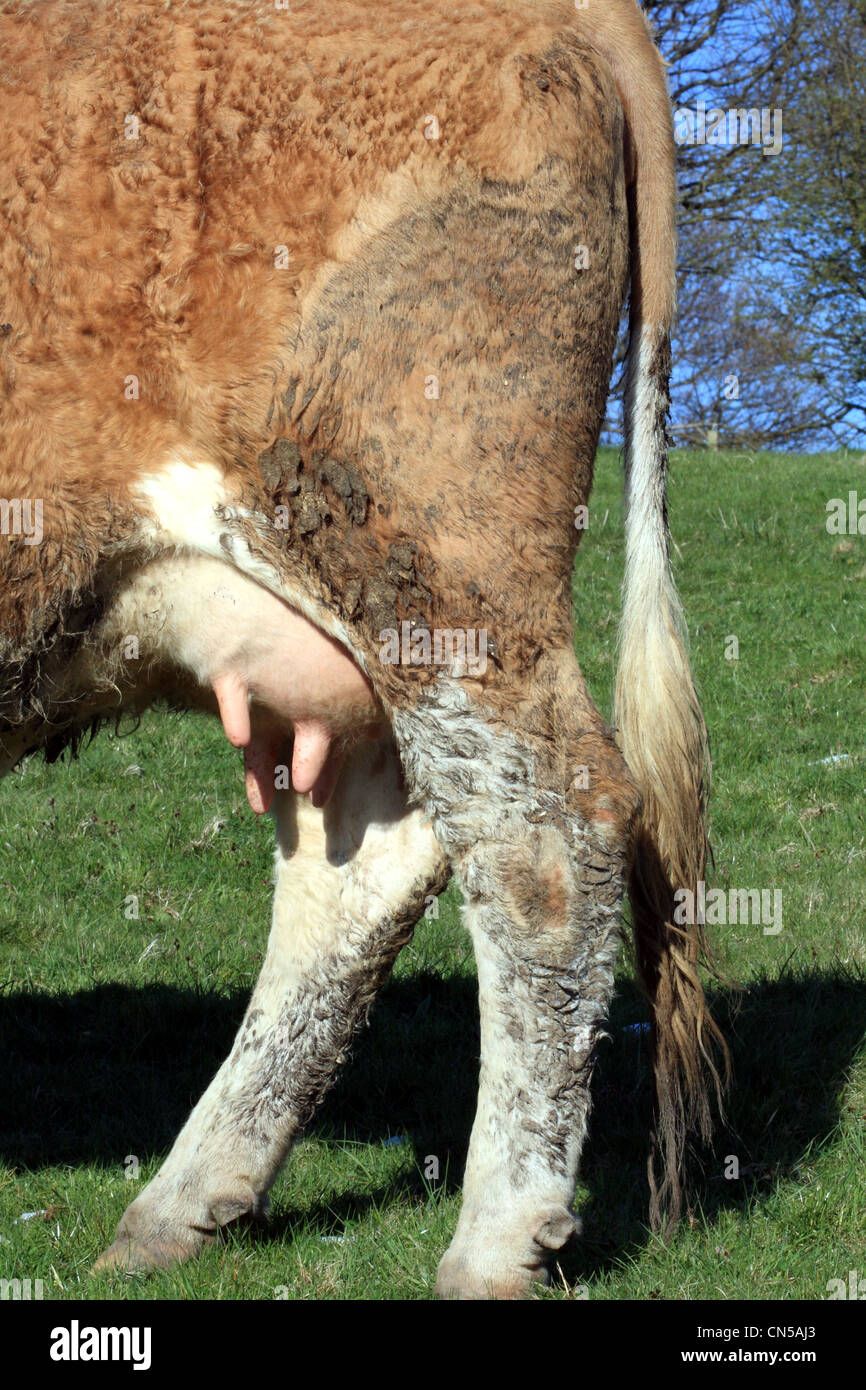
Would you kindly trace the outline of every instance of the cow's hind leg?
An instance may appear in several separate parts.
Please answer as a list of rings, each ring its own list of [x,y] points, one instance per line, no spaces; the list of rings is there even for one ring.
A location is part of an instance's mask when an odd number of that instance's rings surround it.
[[[417,790],[424,795],[466,901],[465,918],[473,939],[478,968],[482,1051],[479,1102],[467,1160],[462,1210],[455,1237],[440,1266],[436,1292],[447,1297],[516,1297],[547,1276],[548,1261],[576,1229],[571,1207],[579,1157],[586,1130],[594,1046],[612,991],[624,877],[639,798],[622,758],[590,700],[571,651],[541,660],[520,704],[490,691],[474,699],[461,682],[442,680],[399,727],[404,760]]]
[[[268,1192],[291,1145],[331,1083],[353,1035],[423,911],[425,896],[442,888],[447,874],[443,858],[430,826],[417,811],[409,811],[394,745],[389,740],[362,748],[344,770],[336,792],[323,812],[292,793],[277,794],[277,876],[272,930],[263,969],[231,1053],[191,1115],[161,1170],[124,1213],[113,1244],[96,1265],[134,1270],[167,1265],[197,1251],[225,1223],[264,1211]]]

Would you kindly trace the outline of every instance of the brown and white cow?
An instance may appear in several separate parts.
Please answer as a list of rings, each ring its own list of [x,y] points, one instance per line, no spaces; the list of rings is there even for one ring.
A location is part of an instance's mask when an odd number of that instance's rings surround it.
[[[672,926],[673,891],[694,886],[704,867],[706,735],[688,664],[668,558],[665,427],[674,282],[674,156],[664,69],[634,0],[476,0],[463,7],[441,0],[177,0],[4,0],[0,5],[0,499],[0,759],[7,768],[38,747],[52,756],[119,711],[163,699],[220,713],[229,739],[245,751],[250,804],[275,815],[277,862],[273,925],[265,964],[234,1047],[155,1178],[128,1209],[101,1264],[141,1269],[193,1254],[222,1224],[259,1211],[293,1140],[310,1118],[430,895],[456,875],[477,959],[482,1033],[480,1092],[457,1231],[436,1284],[444,1296],[521,1295],[576,1229],[571,1206],[587,1120],[594,1045],[611,995],[624,885],[631,887],[640,973],[652,1003],[657,1111],[652,1216],[676,1215],[684,1131],[708,1117],[703,1065],[714,1033],[696,970],[701,929]],[[621,308],[631,278],[631,342],[626,401],[627,564],[614,737],[592,703],[574,656],[571,590],[576,508],[587,504]],[[487,662],[461,661],[453,634],[484,634]],[[421,660],[383,659],[385,635],[397,632]]]

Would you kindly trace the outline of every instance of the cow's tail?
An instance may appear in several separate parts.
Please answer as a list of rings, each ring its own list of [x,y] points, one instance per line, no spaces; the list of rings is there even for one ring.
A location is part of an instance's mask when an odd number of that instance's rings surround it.
[[[630,343],[625,396],[626,563],[615,706],[619,742],[642,795],[643,803],[629,885],[639,974],[651,1006],[655,1115],[649,1166],[652,1227],[672,1227],[682,1207],[681,1173],[687,1134],[694,1129],[709,1138],[712,1086],[719,1100],[730,1062],[724,1040],[709,1012],[697,968],[706,949],[698,906],[698,883],[703,880],[708,849],[705,813],[709,774],[708,738],[688,659],[683,617],[671,570],[666,506],[667,418],[669,404],[670,338],[675,296],[675,183],[672,121],[664,68],[646,33],[632,72],[620,49],[617,76],[627,120],[630,173],[631,264]]]

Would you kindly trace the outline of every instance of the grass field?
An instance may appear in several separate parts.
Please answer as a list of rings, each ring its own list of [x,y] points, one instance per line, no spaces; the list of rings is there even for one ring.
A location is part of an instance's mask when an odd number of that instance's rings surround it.
[[[215,723],[158,713],[121,738],[103,734],[75,765],[28,762],[0,787],[0,1278],[42,1279],[45,1298],[426,1298],[455,1224],[477,1081],[478,1043],[473,960],[452,887],[404,953],[340,1081],[274,1188],[270,1228],[229,1236],[195,1263],[146,1279],[87,1275],[127,1203],[155,1171],[190,1108],[226,1054],[262,958],[268,928],[271,833],[245,806],[240,764]],[[735,1072],[728,1127],[699,1159],[690,1215],[667,1245],[647,1232],[645,1166],[649,1105],[644,1009],[625,958],[594,1082],[594,1111],[578,1196],[586,1231],[543,1298],[822,1299],[832,1279],[866,1278],[866,851],[863,792],[866,763],[866,537],[827,534],[826,502],[866,490],[866,457],[675,454],[671,498],[678,574],[714,756],[712,815],[716,886],[783,891],[782,930],[771,936],[758,925],[727,925],[716,933],[722,965],[744,991],[731,1027]],[[608,712],[624,543],[618,457],[602,450],[590,519],[574,578],[578,655],[597,702]],[[728,1019],[731,990],[711,989],[719,1016]]]

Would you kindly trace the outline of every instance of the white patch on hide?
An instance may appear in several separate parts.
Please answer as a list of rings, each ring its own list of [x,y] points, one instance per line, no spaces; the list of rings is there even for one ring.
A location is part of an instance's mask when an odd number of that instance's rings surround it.
[[[236,504],[238,500],[222,470],[210,461],[190,461],[173,454],[160,470],[139,479],[136,490],[139,501],[149,515],[142,518],[141,536],[149,548],[170,548],[189,553],[205,554],[231,564],[284,600],[322,630],[342,643],[362,666],[349,631],[337,617],[298,584],[291,584],[270,565],[256,556],[245,539],[230,529],[232,518],[252,516]],[[266,528],[270,522],[264,515],[252,517],[260,527]]]

